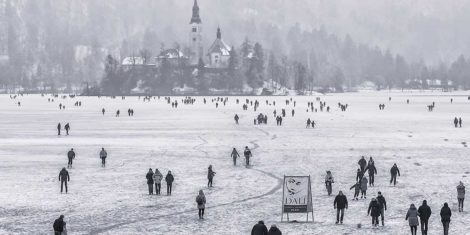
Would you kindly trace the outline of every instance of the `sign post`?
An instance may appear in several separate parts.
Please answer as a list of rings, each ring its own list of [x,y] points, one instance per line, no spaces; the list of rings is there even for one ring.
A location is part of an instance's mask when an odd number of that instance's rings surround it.
[[[281,222],[283,222],[284,213],[287,213],[287,221],[289,221],[289,213],[307,213],[307,223],[309,219],[309,213],[312,213],[312,223],[314,219],[313,212],[312,196],[310,176],[284,176],[283,191],[282,207],[282,211]]]

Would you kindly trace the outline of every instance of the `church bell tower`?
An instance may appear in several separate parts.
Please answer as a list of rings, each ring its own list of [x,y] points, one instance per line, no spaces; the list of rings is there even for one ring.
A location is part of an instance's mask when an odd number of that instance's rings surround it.
[[[190,43],[189,41],[190,49],[190,56],[189,54],[191,64],[194,65],[198,64],[199,60],[199,59],[203,59],[204,56],[202,34],[202,22],[199,13],[199,7],[197,1],[198,0],[194,0],[194,3],[192,11],[192,16],[190,22],[190,38],[189,36]]]

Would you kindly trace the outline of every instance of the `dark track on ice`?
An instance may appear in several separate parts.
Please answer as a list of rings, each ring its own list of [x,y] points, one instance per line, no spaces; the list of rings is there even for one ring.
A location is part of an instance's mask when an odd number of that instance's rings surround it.
[[[271,173],[259,169],[247,168],[251,170],[257,171],[270,177],[278,181],[277,185],[267,192],[263,194],[256,196],[241,199],[230,202],[205,207],[208,209],[221,207],[234,204],[243,203],[258,199],[267,196],[272,195],[282,187],[282,179]],[[106,232],[119,227],[131,224],[147,221],[156,220],[162,218],[170,217],[172,216],[184,214],[192,212],[193,213],[199,211],[196,209],[189,209],[191,210],[186,210],[178,212],[146,218],[135,220],[128,221],[116,224],[102,228],[96,229],[91,230],[88,234],[97,234]],[[204,143],[196,145],[193,149],[195,149],[205,153],[207,155],[208,153],[197,148],[208,143],[206,140],[201,137],[199,137]],[[260,146],[256,143],[259,140],[254,140],[249,142],[253,145],[252,151],[256,149]],[[266,135],[270,135],[269,133],[263,130],[255,128],[262,132]]]

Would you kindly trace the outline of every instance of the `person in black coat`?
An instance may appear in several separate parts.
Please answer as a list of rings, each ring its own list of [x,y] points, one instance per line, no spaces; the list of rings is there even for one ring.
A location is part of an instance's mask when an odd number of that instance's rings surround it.
[[[54,233],[56,235],[61,235],[65,228],[66,224],[63,220],[64,219],[64,215],[60,215],[60,217],[54,221],[53,225]]]
[[[447,201],[442,208],[440,212],[441,219],[442,225],[443,223],[444,235],[448,235],[449,226],[451,219],[451,214],[452,216],[451,210],[448,206],[448,205]]]
[[[366,161],[364,156],[362,156],[360,160],[358,162],[359,165],[362,173],[366,172],[365,171],[365,169],[367,165],[367,161]]]
[[[75,153],[73,149],[72,147],[70,151],[69,150],[67,154],[68,160],[68,168],[72,168],[73,160],[75,157]]]
[[[277,227],[274,223],[273,226],[272,224],[268,232],[268,235],[282,235],[282,233]]]
[[[357,183],[358,181],[359,183],[362,178],[364,174],[364,173],[361,169],[357,169],[356,179]]]
[[[70,126],[68,122],[64,127],[64,128],[66,131],[66,135],[69,135]]]
[[[167,184],[167,195],[171,195],[172,189],[172,183],[174,182],[174,178],[171,172],[172,171],[168,171],[167,176],[166,174],[165,180]]]
[[[146,175],[147,183],[148,185],[149,195],[152,195],[153,193],[153,183],[154,185],[153,174],[154,174],[151,168],[150,168],[147,174]]]
[[[59,174],[59,180],[61,183],[61,194],[63,191],[63,185],[65,184],[66,193],[68,193],[68,189],[67,182],[70,181],[70,177],[68,172],[65,168],[65,167],[63,168],[62,169]]]
[[[343,191],[339,191],[339,194],[335,197],[334,204],[334,208],[337,209],[337,215],[336,224],[340,223],[343,224],[344,210],[348,208],[348,202],[346,196],[341,192]]]
[[[421,229],[422,235],[427,235],[428,227],[428,222],[430,217],[432,213],[431,208],[427,205],[427,201],[425,200],[423,200],[422,204],[418,209],[418,215],[420,218],[421,225]]]
[[[367,169],[366,167],[365,171],[368,171],[369,177],[369,184],[370,186],[374,186],[374,175],[377,174],[377,171],[374,163],[373,162],[369,164],[368,163]]]
[[[384,211],[388,210],[387,209],[387,206],[386,201],[381,192],[380,191],[378,192],[377,201],[379,205],[380,213],[381,218],[382,226],[384,226]]]
[[[268,235],[268,231],[266,225],[265,227],[264,221],[260,221],[255,225],[253,227],[251,233],[251,235]]]
[[[247,147],[249,146],[246,146],[244,151],[244,155],[246,162],[246,166],[249,166],[250,162],[250,159],[252,156],[251,150]]]
[[[61,135],[61,125],[59,122],[57,126],[58,135]]]
[[[380,206],[376,198],[372,198],[372,199],[370,203],[368,209],[368,213],[366,213],[372,217],[372,225],[374,226],[378,226],[378,217],[379,217],[381,213]]]
[[[390,183],[391,185],[393,181],[394,186],[396,185],[396,181],[397,175],[397,173],[399,177],[400,176],[400,172],[398,168],[396,162],[391,169],[390,171],[391,175],[391,178]]]

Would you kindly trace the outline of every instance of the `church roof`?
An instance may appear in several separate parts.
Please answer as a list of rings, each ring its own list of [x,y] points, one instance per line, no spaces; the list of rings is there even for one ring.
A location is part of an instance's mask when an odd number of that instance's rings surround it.
[[[198,0],[194,0],[194,3],[192,11],[192,16],[190,22],[190,24],[195,23],[200,24],[202,23],[199,13],[199,7],[197,1]]]
[[[176,49],[169,49],[162,51],[158,56],[158,58],[168,58],[166,59],[180,58],[184,57],[184,55],[180,50]]]
[[[209,54],[212,53],[220,53],[225,56],[229,56],[231,48],[222,40],[221,35],[220,28],[218,28],[217,33],[217,38],[209,49]]]

